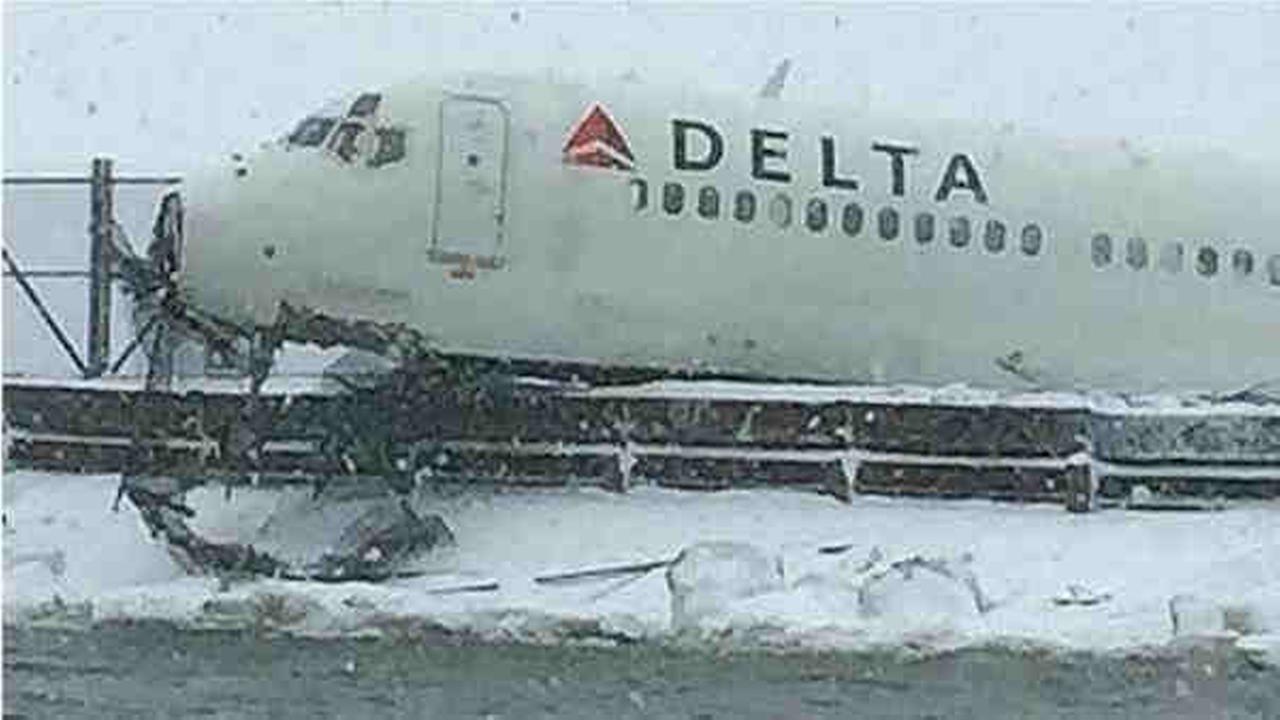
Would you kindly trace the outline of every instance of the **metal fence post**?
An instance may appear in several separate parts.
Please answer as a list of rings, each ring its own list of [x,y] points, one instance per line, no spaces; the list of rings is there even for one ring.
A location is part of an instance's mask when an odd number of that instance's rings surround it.
[[[106,370],[110,359],[111,285],[112,235],[114,228],[112,161],[106,158],[94,158],[92,163],[91,194],[89,293],[87,340],[87,357],[85,377],[90,378],[100,377]]]

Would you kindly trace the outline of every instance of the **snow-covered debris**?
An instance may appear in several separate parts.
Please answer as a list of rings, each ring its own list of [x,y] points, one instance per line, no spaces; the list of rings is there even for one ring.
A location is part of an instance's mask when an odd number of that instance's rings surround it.
[[[1223,601],[1187,594],[1179,594],[1170,599],[1168,606],[1172,632],[1175,637],[1213,637],[1231,634],[1239,636],[1264,635],[1280,630],[1280,604],[1267,602],[1268,598],[1247,595],[1228,601]]]
[[[321,382],[328,388],[335,391],[345,390],[352,386],[363,387],[370,387],[379,380],[383,379],[395,369],[395,364],[381,355],[363,350],[349,350],[323,368]]]
[[[783,589],[784,579],[781,560],[750,544],[738,542],[707,542],[693,545],[681,551],[667,570],[666,577],[671,599],[671,626],[678,630],[696,627],[700,621],[709,615],[725,610],[735,601]]]
[[[1223,626],[1226,631],[1242,635],[1251,635],[1266,634],[1272,628],[1264,610],[1256,605],[1248,602],[1223,605]]]
[[[911,624],[928,624],[978,616],[991,609],[992,603],[983,592],[971,567],[972,557],[966,555],[956,559],[914,556],[875,567],[865,573],[858,584],[859,609],[865,616]]]
[[[1226,635],[1243,636],[1267,635],[1280,629],[1280,603],[1274,603],[1275,597],[1267,597],[1272,593],[1252,593],[1226,601],[1218,600],[1187,594],[1179,594],[1170,599],[1168,606],[1172,632],[1175,637],[1218,637]]]
[[[234,503],[257,507],[258,523],[251,533],[244,532],[254,521],[234,512],[234,506],[223,502],[196,516],[192,524],[198,532],[223,541],[232,541],[235,529],[257,549],[311,575],[334,579],[345,577],[385,577],[426,567],[438,569],[446,564],[455,539],[445,521],[436,514],[413,506],[392,496],[330,489],[315,496],[308,492],[239,493]],[[207,497],[207,489],[191,493]],[[264,506],[263,499],[275,501]]]
[[[1187,594],[1181,594],[1170,598],[1168,606],[1173,636],[1210,636],[1225,633],[1223,608],[1217,603],[1207,599]]]
[[[859,497],[850,505],[807,493],[780,491],[685,492],[641,486],[621,495],[597,490],[420,490],[412,500],[415,514],[438,513],[456,537],[456,547],[414,567],[432,574],[377,583],[327,583],[186,576],[128,506],[110,512],[119,478],[14,473],[5,476],[4,622],[74,622],[151,618],[195,626],[263,626],[304,634],[465,634],[470,637],[539,642],[617,642],[682,635],[695,642],[730,642],[737,646],[849,648],[908,644],[923,649],[1007,642],[1072,649],[1123,650],[1180,642],[1198,626],[1265,659],[1280,631],[1280,507],[1273,503],[1242,504],[1213,514],[1105,511],[1079,516],[1051,506]],[[202,488],[186,493],[197,530],[213,539],[248,541],[296,561],[327,550],[364,508],[343,502],[314,504],[309,492],[240,488],[229,503],[219,488]],[[600,573],[600,569],[648,565],[676,557],[683,547],[685,554],[669,581],[662,572]],[[683,593],[684,616],[699,632],[672,629],[676,591]],[[1179,636],[1173,634],[1169,600],[1177,595],[1204,599],[1178,602]],[[577,582],[536,582],[551,575],[575,577]],[[1076,602],[1110,595],[1106,602]]]
[[[36,563],[44,566],[54,579],[61,579],[64,575],[66,568],[66,557],[65,552],[59,549],[40,552],[18,553],[6,555],[4,565],[6,573],[17,566],[29,563]]]
[[[371,504],[343,529],[334,548],[323,556],[311,569],[326,577],[371,577],[395,574],[424,553],[454,546],[455,540],[451,531],[438,515],[416,513],[407,501],[387,498]]]
[[[1112,599],[1111,593],[1095,590],[1080,584],[1073,583],[1067,585],[1064,592],[1053,597],[1054,605],[1065,606],[1090,606],[1097,605]]]
[[[1273,634],[1249,636],[1241,639],[1237,642],[1237,647],[1244,652],[1247,659],[1259,667],[1280,667],[1280,633]]]

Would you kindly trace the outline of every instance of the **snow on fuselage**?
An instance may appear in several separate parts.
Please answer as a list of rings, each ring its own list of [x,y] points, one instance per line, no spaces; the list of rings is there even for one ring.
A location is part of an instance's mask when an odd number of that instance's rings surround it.
[[[724,97],[633,83],[598,87],[509,79],[416,83],[354,97],[254,156],[193,178],[184,187],[187,216],[183,285],[195,305],[235,321],[269,324],[283,301],[337,317],[409,323],[446,351],[848,381],[1023,385],[1124,390],[1230,390],[1280,378],[1280,207],[1270,200],[1280,189],[1280,171],[1206,147],[1141,147],[1133,143],[1053,139],[1022,131],[802,105],[781,100]]]

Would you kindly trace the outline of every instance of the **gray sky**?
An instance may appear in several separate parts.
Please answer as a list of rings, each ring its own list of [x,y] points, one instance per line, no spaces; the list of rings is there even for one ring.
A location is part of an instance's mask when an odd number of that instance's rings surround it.
[[[7,170],[82,170],[94,152],[116,155],[123,170],[183,170],[214,155],[249,147],[282,131],[313,106],[345,90],[403,80],[430,68],[520,70],[590,79],[633,72],[646,81],[705,83],[754,93],[780,58],[792,57],[796,64],[786,98],[867,99],[883,108],[908,107],[924,113],[1015,122],[1056,132],[1122,136],[1184,134],[1258,147],[1272,144],[1279,116],[1280,7],[1183,7],[988,5],[679,4],[573,4],[275,3],[271,4],[95,2],[4,3],[4,163]]]

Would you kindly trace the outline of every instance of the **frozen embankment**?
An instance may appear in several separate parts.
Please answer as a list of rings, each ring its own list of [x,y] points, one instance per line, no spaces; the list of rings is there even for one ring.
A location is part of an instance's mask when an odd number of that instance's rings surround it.
[[[418,510],[440,513],[455,533],[458,546],[425,559],[425,576],[380,583],[321,583],[188,577],[147,533],[129,504],[112,513],[116,479],[14,472],[4,478],[4,618],[6,623],[163,619],[203,627],[254,627],[310,634],[456,633],[487,640],[614,642],[630,639],[675,639],[738,646],[801,648],[905,647],[921,651],[994,644],[1101,650],[1153,649],[1206,637],[1237,644],[1260,658],[1280,659],[1280,505],[1265,502],[1212,513],[1150,513],[1114,510],[1076,516],[1057,507],[862,497],[847,505],[822,496],[783,491],[697,493],[641,488],[622,496],[594,490],[423,491],[414,499]],[[237,491],[230,503],[212,486],[190,494],[199,529],[212,538],[240,539],[283,554],[334,536],[335,511],[315,505],[307,492]],[[667,559],[676,562],[647,572],[546,583],[534,579],[558,573]]]

